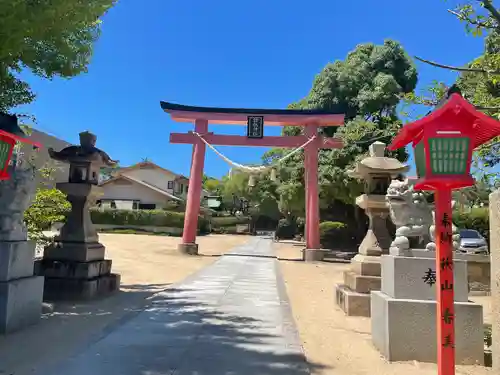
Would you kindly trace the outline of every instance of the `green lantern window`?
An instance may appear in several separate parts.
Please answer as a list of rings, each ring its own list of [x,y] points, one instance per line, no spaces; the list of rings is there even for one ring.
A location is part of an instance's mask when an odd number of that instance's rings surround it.
[[[415,161],[416,165],[417,175],[420,178],[424,176],[425,176],[426,170],[426,164],[425,153],[424,142],[422,141],[416,145],[414,149]]]
[[[469,154],[469,147],[470,141],[468,137],[454,137],[450,138],[429,138],[430,163],[432,174],[443,175],[459,175],[467,173],[467,165]]]
[[[8,143],[2,140],[0,140],[0,169],[3,169],[8,161],[9,163],[10,150],[12,146]]]

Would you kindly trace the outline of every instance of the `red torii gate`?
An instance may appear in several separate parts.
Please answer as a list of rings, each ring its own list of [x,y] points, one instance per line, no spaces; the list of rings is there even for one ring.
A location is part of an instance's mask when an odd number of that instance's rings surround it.
[[[304,252],[304,260],[321,260],[323,255],[320,250],[319,217],[318,164],[318,149],[343,148],[343,142],[336,138],[324,137],[318,134],[318,128],[328,126],[342,126],[344,122],[344,114],[313,110],[277,109],[237,109],[187,106],[165,102],[161,102],[161,108],[171,116],[172,120],[179,122],[190,122],[195,124],[195,132],[200,134],[210,145],[275,147],[286,148],[296,148],[302,146],[311,138],[316,137],[305,148],[306,219],[306,248]],[[192,159],[182,242],[178,247],[181,252],[194,255],[198,253],[198,246],[196,242],[197,224],[201,200],[202,182],[206,145],[196,134],[190,133],[171,133],[170,138],[170,143],[187,144],[193,144]],[[260,117],[265,125],[283,126],[288,125],[305,126],[305,135],[291,136],[262,136],[258,138],[251,138],[243,136],[225,135],[218,135],[208,132],[208,123],[239,125],[247,125],[251,118]]]

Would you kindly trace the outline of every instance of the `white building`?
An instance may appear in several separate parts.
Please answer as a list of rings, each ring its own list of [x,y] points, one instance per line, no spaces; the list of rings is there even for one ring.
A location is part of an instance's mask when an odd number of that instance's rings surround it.
[[[117,170],[114,177],[100,184],[103,189],[103,194],[100,198],[101,206],[122,209],[162,209],[172,201],[185,202],[189,186],[189,179],[186,177],[163,168],[151,162],[142,162],[126,168],[121,168]],[[209,194],[205,191],[202,191],[202,198]]]

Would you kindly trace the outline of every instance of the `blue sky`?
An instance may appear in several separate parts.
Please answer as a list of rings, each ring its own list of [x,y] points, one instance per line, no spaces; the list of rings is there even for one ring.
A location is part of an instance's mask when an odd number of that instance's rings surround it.
[[[75,143],[80,131],[91,130],[98,135],[98,146],[125,165],[133,164],[146,157],[166,168],[186,175],[189,171],[191,146],[169,144],[169,132],[185,132],[193,128],[190,124],[172,122],[159,106],[161,100],[193,105],[207,106],[261,108],[285,108],[290,103],[307,95],[315,75],[329,62],[343,58],[358,44],[367,42],[382,43],[387,37],[401,42],[410,55],[418,55],[449,64],[463,65],[482,52],[482,41],[466,34],[462,24],[446,11],[455,1],[427,0],[359,0],[355,1],[321,0],[298,1],[294,0],[215,0],[188,0],[182,1],[160,0],[137,1],[122,0],[103,19],[102,35],[95,47],[94,56],[88,73],[70,80],[56,79],[52,81],[42,80],[27,73],[23,74],[38,95],[36,102],[19,110],[36,115],[39,129]],[[258,163],[265,148],[220,147],[221,151],[238,163]],[[455,73],[417,63],[419,71],[419,87],[426,87],[433,79],[454,82]],[[228,165],[207,149],[205,174],[218,177],[228,172]],[[211,132],[245,135],[244,126],[211,126]],[[279,128],[266,128],[266,135],[279,134]]]

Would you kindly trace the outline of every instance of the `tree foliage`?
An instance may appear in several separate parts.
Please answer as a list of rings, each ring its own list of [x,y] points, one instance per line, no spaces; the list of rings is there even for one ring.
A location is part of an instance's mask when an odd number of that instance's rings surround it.
[[[440,68],[455,70],[461,74],[456,83],[465,98],[475,105],[478,109],[495,118],[500,120],[500,13],[493,0],[469,0],[448,11],[464,24],[466,31],[471,35],[477,37],[484,37],[484,51],[482,55],[475,58],[465,67],[456,67],[442,64],[419,58],[420,60]],[[500,138],[497,137],[476,150],[476,167],[485,168],[493,167],[500,162]],[[410,94],[405,97],[406,101],[411,104],[421,104],[432,107],[436,105],[446,92],[447,86],[441,82],[434,82],[423,95]]]
[[[328,64],[316,77],[311,90],[307,98],[296,105],[300,108],[315,108],[343,113],[348,121],[358,116],[376,121],[383,117],[393,117],[396,105],[400,102],[400,94],[413,91],[417,82],[417,73],[416,68],[400,44],[391,40],[386,40],[383,45],[375,45],[370,43],[358,45],[353,51],[349,53],[344,61],[338,61]],[[330,129],[325,129],[326,134],[333,135]]]
[[[207,190],[210,194],[220,194],[223,186],[221,181],[215,178],[205,175],[204,174],[202,184],[203,182],[203,189]]]
[[[99,36],[100,30],[100,17],[115,4],[116,0],[0,0],[0,34],[2,38],[0,45],[0,110],[4,111],[18,105],[30,103],[35,97],[28,84],[20,79],[17,75],[26,68],[41,77],[50,79],[57,76],[67,78],[75,76],[85,71],[92,55],[92,46]]]
[[[352,204],[361,191],[361,183],[349,177],[348,171],[367,154],[370,144],[377,140],[388,143],[402,125],[396,114],[396,108],[402,95],[414,91],[417,81],[417,72],[413,63],[400,44],[394,41],[388,40],[381,45],[367,44],[358,45],[344,60],[328,64],[314,79],[313,86],[308,96],[295,103],[291,104],[289,108],[298,108],[321,109],[346,114],[345,126],[337,128],[330,127],[321,129],[324,135],[339,137],[344,141],[343,149],[321,150],[319,156],[320,203],[323,209],[327,209],[336,201]],[[304,212],[304,161],[303,153],[298,153],[285,161],[279,172],[281,183],[277,190],[280,197],[280,209],[302,216]],[[285,154],[286,150],[274,149],[265,154],[263,159],[265,163],[271,163]],[[407,159],[407,152],[403,149],[387,154],[403,161]],[[286,127],[283,134],[296,135],[302,131],[300,127]]]
[[[25,211],[24,220],[28,230],[29,239],[37,242],[37,244],[46,245],[51,241],[51,237],[46,236],[43,232],[50,229],[51,225],[56,222],[60,222],[64,220],[66,213],[68,213],[70,209],[70,205],[66,198],[65,194],[54,188],[50,189],[38,188],[32,205]]]
[[[44,167],[37,171],[41,178],[40,185],[37,189],[33,202],[29,208],[24,212],[24,220],[28,230],[29,239],[36,241],[40,245],[45,246],[51,241],[51,237],[46,236],[43,232],[50,229],[51,225],[56,222],[60,222],[64,220],[65,216],[69,211],[71,207],[66,198],[66,195],[59,190],[54,188],[48,188],[44,185],[53,180],[54,168],[48,167]]]
[[[488,74],[480,74],[473,72],[464,72],[458,80],[457,84],[461,89],[464,96],[485,113],[499,120],[500,120],[500,75]],[[500,35],[495,32],[488,35],[485,39],[485,48],[484,53],[469,64],[470,67],[492,70],[500,70]],[[477,154],[483,166],[488,167],[494,166],[500,162],[500,138],[498,137],[477,149]]]
[[[229,176],[225,176],[219,183],[219,191],[222,195],[224,206],[227,210],[233,207],[233,201],[234,197],[248,201],[251,214],[259,214],[274,219],[278,219],[280,215],[278,204],[279,196],[277,192],[278,184],[270,180],[268,174],[263,174],[254,176],[255,182],[255,186],[251,187],[248,185],[249,177],[248,173],[242,171],[238,171]]]

